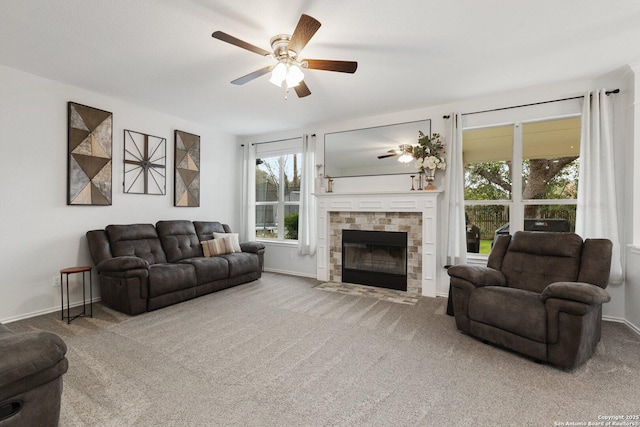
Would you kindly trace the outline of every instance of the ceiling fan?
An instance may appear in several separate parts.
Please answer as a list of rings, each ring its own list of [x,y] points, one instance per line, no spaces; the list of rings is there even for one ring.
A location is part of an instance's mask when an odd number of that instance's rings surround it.
[[[299,54],[322,24],[314,18],[303,13],[292,35],[280,34],[272,37],[270,41],[272,52],[266,50],[241,40],[221,31],[214,31],[212,37],[258,54],[274,58],[277,62],[273,65],[262,68],[232,81],[231,84],[242,85],[256,78],[271,72],[270,82],[287,89],[294,88],[298,97],[305,97],[312,94],[303,79],[304,75],[301,69],[310,69],[349,73],[355,73],[358,62],[316,59],[299,59]]]
[[[398,149],[387,150],[387,154],[377,156],[378,159],[382,159],[396,156],[400,156],[397,160],[403,163],[408,163],[413,159],[412,152],[412,146],[409,144],[401,144]]]

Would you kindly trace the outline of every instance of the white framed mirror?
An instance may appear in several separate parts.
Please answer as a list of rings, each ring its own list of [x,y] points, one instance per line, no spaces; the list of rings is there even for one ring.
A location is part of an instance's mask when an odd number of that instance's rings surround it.
[[[401,146],[406,144],[411,145],[417,145],[419,130],[427,135],[431,135],[431,120],[423,120],[345,131],[324,134],[325,166],[325,175],[334,178],[341,177],[404,174],[417,174],[414,161],[403,163],[398,160],[402,152]]]

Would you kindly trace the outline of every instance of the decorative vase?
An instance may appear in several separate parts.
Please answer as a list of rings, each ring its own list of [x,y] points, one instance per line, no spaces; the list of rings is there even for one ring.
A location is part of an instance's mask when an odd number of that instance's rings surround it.
[[[327,188],[326,192],[328,193],[332,193],[333,191],[333,184],[334,180],[328,176],[326,176],[327,182]]]
[[[435,181],[435,169],[426,168],[424,171],[425,173],[425,179],[427,184],[425,185],[424,189],[427,190],[435,190],[436,188],[433,184],[434,179]]]

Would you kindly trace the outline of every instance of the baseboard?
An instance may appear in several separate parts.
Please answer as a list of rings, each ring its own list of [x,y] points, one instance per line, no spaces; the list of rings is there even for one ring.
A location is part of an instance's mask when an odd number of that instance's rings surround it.
[[[640,328],[639,328],[625,319],[621,318],[614,317],[608,316],[604,316],[601,318],[605,321],[615,322],[624,324],[637,334],[640,335]]]
[[[297,272],[283,270],[267,268],[264,268],[264,271],[267,272],[283,274],[301,277],[316,279],[318,277],[314,274],[309,274]]]
[[[37,311],[17,316],[0,320],[0,323],[5,324],[25,319],[47,314],[54,312],[60,312],[61,308],[60,306],[55,306],[57,307]],[[70,308],[75,308],[83,305],[83,302],[78,302],[70,304]],[[97,297],[92,300],[93,304],[94,303],[101,301],[101,297]]]

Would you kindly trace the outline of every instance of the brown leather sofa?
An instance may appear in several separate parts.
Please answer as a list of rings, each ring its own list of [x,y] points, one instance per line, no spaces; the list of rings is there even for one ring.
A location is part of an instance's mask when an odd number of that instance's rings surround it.
[[[62,389],[62,375],[68,370],[68,362],[65,356],[67,348],[64,342],[55,334],[43,331],[34,331],[22,333],[15,333],[0,323],[0,427],[19,426],[58,426]]]
[[[262,273],[265,245],[259,242],[240,242],[241,252],[205,257],[201,242],[213,239],[215,233],[231,233],[228,225],[214,222],[174,220],[170,221],[160,221],[155,224],[109,225],[103,230],[93,230],[86,233],[92,258],[98,272],[102,302],[113,309],[131,315],[153,310],[260,278]]]
[[[605,239],[588,239],[583,242],[581,237],[573,233],[533,232],[521,231],[512,235],[498,236],[486,266],[459,265],[448,268],[456,324],[459,330],[481,339],[516,351],[539,361],[546,362],[568,369],[578,367],[592,355],[601,335],[602,304],[611,301],[606,289],[611,265],[612,243]]]

